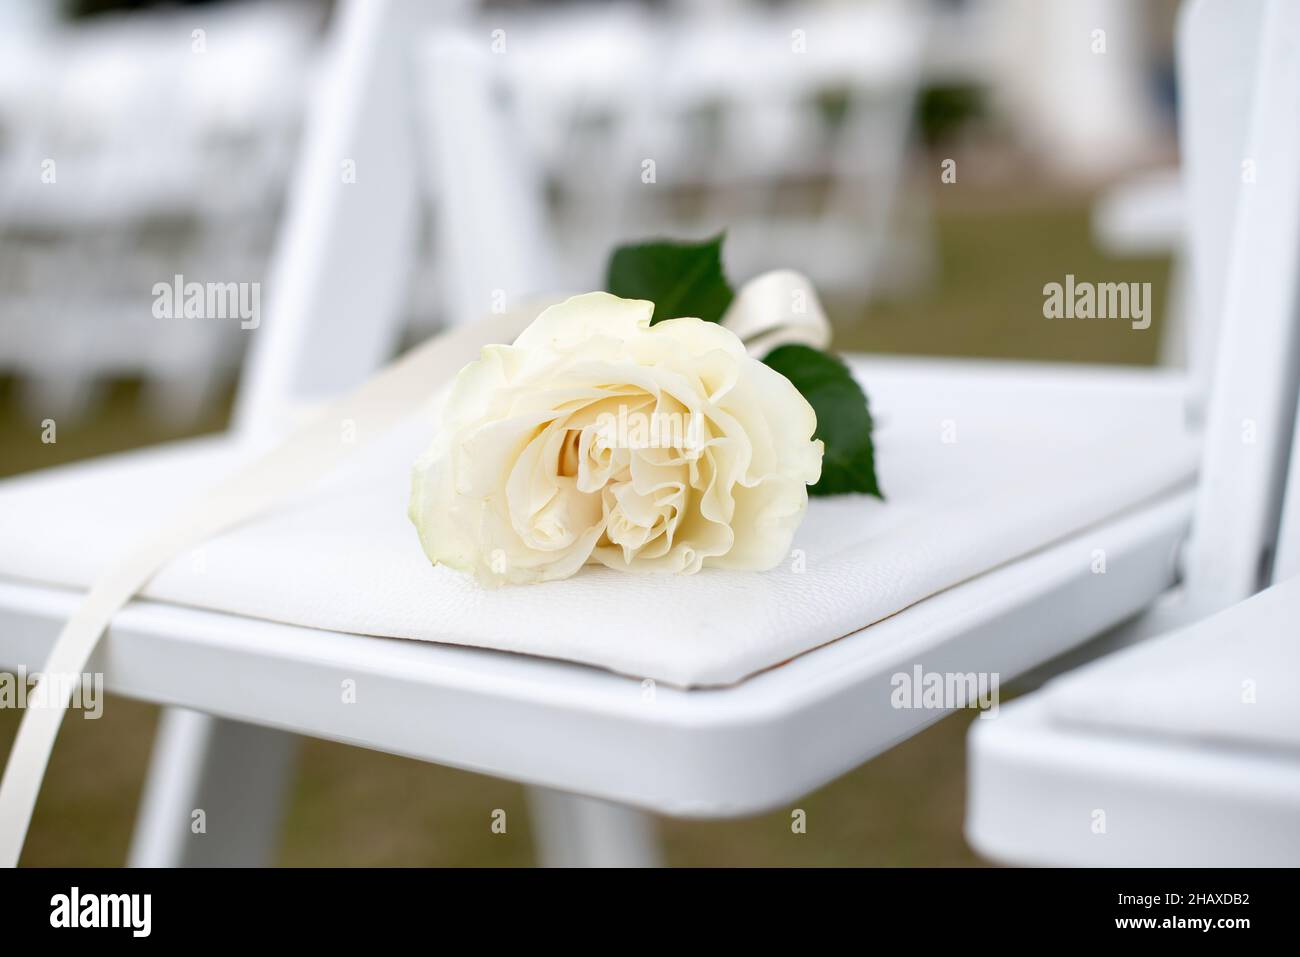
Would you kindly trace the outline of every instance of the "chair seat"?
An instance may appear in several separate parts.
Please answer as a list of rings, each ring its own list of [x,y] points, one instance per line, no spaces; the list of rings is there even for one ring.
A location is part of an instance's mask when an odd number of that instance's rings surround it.
[[[1104,658],[1053,681],[1042,690],[1008,706],[997,722],[978,722],[972,732],[967,833],[975,847],[997,860],[1051,865],[1295,866],[1300,856],[1300,703],[1294,692],[1294,676],[1300,668],[1300,645],[1295,640],[1294,620],[1300,607],[1300,579],[1292,579],[1202,622]],[[1098,811],[1104,812],[1104,831],[1093,830]]]
[[[567,582],[490,590],[426,560],[405,515],[410,464],[428,439],[428,424],[414,419],[275,513],[221,536],[173,562],[150,583],[145,595],[167,602],[320,629],[490,648],[579,662],[685,687],[729,684],[880,621],[940,591],[1187,488],[1195,475],[1196,442],[1184,427],[1181,380],[1160,372],[983,363],[877,359],[853,362],[870,395],[877,420],[877,459],[887,502],[856,496],[812,500],[789,562],[763,575],[707,569],[696,577],[672,578],[588,568]],[[19,581],[83,588],[149,526],[233,468],[249,451],[230,438],[192,441],[69,466],[0,483],[0,575]],[[1096,563],[1108,547],[1103,535],[1078,560]]]

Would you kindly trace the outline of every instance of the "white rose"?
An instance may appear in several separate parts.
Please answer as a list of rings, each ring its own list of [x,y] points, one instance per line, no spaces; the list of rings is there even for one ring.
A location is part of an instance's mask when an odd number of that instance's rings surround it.
[[[473,574],[485,584],[536,582],[567,577],[589,562],[617,569],[693,573],[705,565],[762,571],[782,562],[807,506],[807,486],[820,478],[822,443],[812,438],[817,419],[810,405],[787,379],[748,354],[738,336],[720,325],[693,318],[672,319],[650,326],[653,303],[590,292],[547,309],[509,346],[490,346],[458,374],[441,406],[434,443],[415,465],[409,511],[429,559]]]

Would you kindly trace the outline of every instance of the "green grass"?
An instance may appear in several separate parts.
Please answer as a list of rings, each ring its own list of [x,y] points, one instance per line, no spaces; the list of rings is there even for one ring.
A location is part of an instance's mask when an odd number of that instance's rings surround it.
[[[1166,300],[1169,261],[1161,259],[1106,259],[1091,246],[1085,209],[1077,204],[1062,206],[1033,204],[993,213],[984,208],[949,210],[940,214],[937,238],[940,282],[918,297],[874,305],[863,315],[846,314],[832,303],[828,307],[835,326],[835,347],[846,351],[1148,365],[1155,361]],[[1063,281],[1068,272],[1079,281],[1152,283],[1152,327],[1135,331],[1128,322],[1111,320],[1049,320],[1042,317],[1044,284]]]
[[[937,223],[941,283],[915,299],[876,306],[860,317],[833,310],[839,349],[1149,364],[1154,357],[1168,265],[1159,261],[1106,262],[1090,248],[1084,205],[1072,203],[1019,204],[1013,208],[940,208]],[[291,865],[519,865],[533,860],[523,789],[510,783],[336,744],[305,740],[278,861]],[[661,830],[669,863],[679,865],[967,865],[979,863],[961,838],[968,713],[950,717],[798,803],[807,815],[807,834],[793,834],[789,808],[751,819],[718,823],[662,821]],[[123,861],[158,710],[148,705],[111,697],[99,722],[69,717],[55,752],[22,863],[29,865],[114,865]],[[39,417],[20,413],[11,386],[0,384],[0,475],[16,473],[177,437],[177,431],[149,424],[138,412],[134,387],[116,387],[92,419],[79,426],[61,425],[57,445],[41,444]],[[1153,282],[1157,322],[1140,333],[1119,322],[1050,322],[1042,318],[1042,286],[1069,272],[1081,279]],[[20,715],[0,710],[0,754],[7,754]],[[209,431],[223,427],[227,411],[219,410],[195,429]],[[491,833],[493,810],[506,811],[507,833]]]

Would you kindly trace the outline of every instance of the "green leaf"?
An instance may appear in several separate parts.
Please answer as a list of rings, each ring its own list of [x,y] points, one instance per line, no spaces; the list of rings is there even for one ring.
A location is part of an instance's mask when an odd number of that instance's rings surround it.
[[[718,323],[733,297],[733,292],[723,273],[721,258],[721,248],[725,233],[701,243],[659,241],[618,247],[611,256],[607,267],[606,290],[622,298],[650,300],[655,304],[652,324],[665,319],[688,316]]]
[[[866,396],[844,363],[836,357],[804,345],[783,345],[765,356],[764,362],[790,380],[814,409],[817,419],[815,436],[825,443],[821,479],[809,490],[812,495],[831,495],[852,492],[868,493],[883,499],[875,474],[872,423]]]

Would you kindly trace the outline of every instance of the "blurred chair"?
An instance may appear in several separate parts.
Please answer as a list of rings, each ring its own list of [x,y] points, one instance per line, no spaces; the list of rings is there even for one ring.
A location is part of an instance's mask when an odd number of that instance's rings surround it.
[[[925,24],[918,7],[890,1],[853,4],[795,3],[771,11],[748,5],[684,5],[655,12],[639,6],[581,4],[531,13],[477,12],[462,25],[464,45],[480,50],[487,36],[493,53],[479,64],[499,109],[512,117],[511,149],[531,158],[548,201],[542,207],[557,288],[590,288],[599,284],[606,254],[616,244],[654,236],[703,236],[727,230],[727,256],[733,274],[746,277],[777,267],[801,269],[837,301],[861,304],[891,283],[896,287],[924,275],[931,258],[925,220],[903,215],[910,193],[904,173],[925,42]]]
[[[1006,462],[981,460],[980,434],[1011,435],[1025,455],[1026,475],[1010,475],[1017,497],[1033,497],[1055,520],[1076,501],[1067,482],[1046,482],[1034,463],[1067,453],[1109,463],[1087,471],[1110,503],[1095,521],[1027,539],[1023,529],[1004,530],[1025,540],[1015,554],[945,578],[942,569],[881,564],[862,588],[903,588],[908,577],[933,582],[925,598],[850,634],[826,634],[826,644],[726,687],[657,688],[649,709],[638,679],[560,660],[322,631],[221,611],[139,600],[119,614],[97,660],[110,690],[189,709],[168,711],[157,743],[131,861],[141,864],[267,862],[276,814],[290,767],[290,730],[496,775],[528,784],[545,863],[654,863],[650,811],[692,817],[744,816],[792,801],[921,730],[964,702],[926,709],[897,708],[890,700],[893,677],[920,664],[944,673],[993,672],[1010,679],[1148,608],[1175,583],[1174,553],[1188,531],[1196,476],[1181,425],[1187,398],[1185,379],[1162,371],[852,357],[852,364],[887,415],[916,411],[925,435],[909,426],[914,469],[941,440],[942,410],[957,410],[971,431],[964,464],[975,472],[1007,477]],[[7,514],[42,515],[86,486],[167,490],[238,465],[250,446],[269,442],[300,404],[325,397],[364,379],[394,348],[418,232],[415,109],[407,61],[391,54],[418,28],[412,3],[353,0],[341,7],[324,85],[315,99],[273,271],[271,315],[259,336],[233,436],[82,465],[9,484],[0,500]],[[479,261],[475,281],[523,298],[546,273],[530,227],[542,217],[517,206],[534,193],[526,184],[486,179],[511,174],[509,128],[478,107],[462,126],[438,126],[462,103],[484,103],[491,73],[461,47],[462,58],[433,64],[458,78],[457,95],[433,104],[432,143],[443,137],[435,186],[444,234],[459,238]],[[0,606],[7,610],[0,651],[5,663],[38,663],[78,595],[55,585],[87,574],[83,551],[34,532],[0,558],[13,580],[0,581]],[[1263,455],[1242,462],[1225,515],[1242,519],[1236,545],[1258,557],[1272,543],[1269,529],[1252,520],[1272,467]],[[843,581],[799,592],[794,613],[816,621]],[[981,505],[958,498],[924,503],[957,529]],[[364,704],[342,709],[334,703],[341,674],[365,690]],[[226,824],[214,842],[189,831],[194,808]],[[1294,336],[1274,326],[1268,360],[1278,362]],[[1261,449],[1273,450],[1281,422],[1260,418]],[[1127,461],[1108,444],[1120,431],[1139,448]],[[38,556],[52,573],[44,583],[22,573]],[[1092,568],[1096,542],[1105,542],[1110,575]],[[1199,491],[1222,498],[1222,479],[1209,474]],[[356,182],[340,181],[340,164],[353,159]],[[1278,376],[1260,375],[1258,389],[1277,388]]]
[[[311,59],[316,10],[308,4],[241,3],[182,11],[132,12],[77,22],[49,21],[0,36],[0,344],[0,369],[17,374],[27,408],[57,419],[82,415],[106,378],[140,375],[148,411],[160,417],[187,422],[209,406],[236,370],[245,342],[237,324],[195,319],[156,320],[149,309],[154,284],[181,273],[191,281],[250,281],[261,275],[273,236]]]
[[[1300,171],[1300,10],[1288,2],[1222,4],[1201,0],[1185,7],[1178,40],[1186,108],[1183,136],[1190,190],[1198,335],[1217,334],[1201,481],[1175,614],[1146,624],[1146,633],[1191,621],[1180,630],[1093,663],[1010,705],[997,721],[977,723],[970,733],[967,833],[975,848],[998,861],[1059,865],[1293,866],[1300,861],[1300,714],[1294,687],[1300,661],[1294,626],[1300,608],[1300,435],[1296,433],[1300,370],[1297,330],[1300,310]],[[1217,277],[1206,276],[1209,242],[1223,253]],[[1242,157],[1261,171],[1242,186]]]

